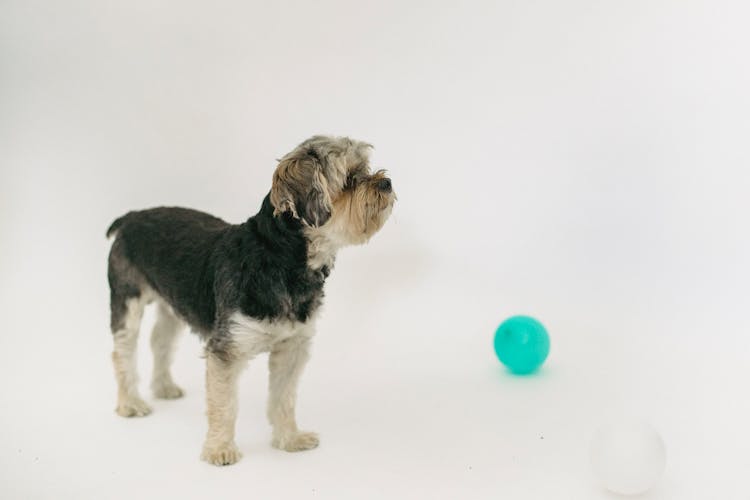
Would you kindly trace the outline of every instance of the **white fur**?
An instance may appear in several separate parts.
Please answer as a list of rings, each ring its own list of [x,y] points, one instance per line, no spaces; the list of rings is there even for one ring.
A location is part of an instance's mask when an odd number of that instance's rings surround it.
[[[232,350],[234,354],[248,360],[261,353],[272,351],[276,344],[298,336],[309,339],[314,335],[314,317],[305,323],[282,320],[277,321],[257,320],[236,311],[230,316],[228,329],[231,335],[233,346]]]
[[[170,370],[176,341],[180,333],[185,327],[185,323],[176,317],[171,308],[160,299],[157,304],[157,317],[152,332],[150,341],[154,359],[151,387],[155,397],[165,399],[173,399],[181,397],[183,393],[182,389],[175,384],[172,378]]]
[[[319,441],[316,433],[298,431],[295,414],[296,392],[299,378],[309,357],[309,344],[314,332],[314,319],[304,323],[299,322],[258,320],[236,312],[230,316],[228,329],[231,336],[232,346],[231,350],[234,360],[223,363],[210,353],[207,357],[207,395],[209,427],[203,449],[202,458],[210,463],[222,466],[236,462],[241,456],[234,441],[235,423],[238,409],[237,386],[239,374],[246,361],[263,352],[269,352],[269,394],[267,414],[273,429],[272,443],[275,447],[289,451],[300,451],[316,447]]]
[[[169,306],[151,289],[144,289],[140,297],[130,299],[126,302],[127,312],[124,321],[124,327],[113,333],[114,349],[112,354],[118,386],[118,396],[117,413],[126,417],[147,415],[153,410],[141,397],[138,388],[139,377],[137,371],[137,345],[143,313],[146,306],[155,299],[158,305],[157,318],[151,337],[151,346],[154,358],[154,368],[151,386],[156,398],[172,399],[181,397],[184,393],[173,381],[170,371],[174,348],[178,335],[185,326],[184,322],[177,318]]]
[[[112,355],[118,387],[118,401],[116,411],[119,415],[127,417],[134,416],[144,416],[150,413],[151,409],[140,396],[138,389],[137,358],[137,343],[143,311],[148,299],[144,293],[141,297],[129,299],[126,304],[127,310],[123,328],[113,333],[114,347]]]

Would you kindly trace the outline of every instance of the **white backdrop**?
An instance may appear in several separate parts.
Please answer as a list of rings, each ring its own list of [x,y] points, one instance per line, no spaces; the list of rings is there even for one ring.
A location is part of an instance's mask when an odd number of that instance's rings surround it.
[[[643,499],[750,498],[750,489],[742,485],[749,462],[750,292],[749,159],[750,118],[747,3],[739,1],[602,0],[463,2],[179,2],[140,0],[126,2],[5,0],[0,6],[0,351],[0,495],[4,498],[93,498],[241,496],[255,498],[610,498],[589,475],[587,443],[599,424],[622,413],[647,418],[661,431],[667,445],[668,465],[662,483]],[[238,223],[254,213],[269,188],[275,159],[317,132],[351,136],[374,144],[373,167],[389,169],[399,198],[391,220],[367,247],[342,250],[327,289],[327,302],[312,360],[301,385],[301,425],[321,433],[321,448],[301,455],[271,450],[265,416],[265,359],[257,359],[243,378],[237,440],[246,457],[236,466],[218,470],[197,460],[205,428],[201,352],[196,336],[185,335],[176,361],[175,377],[188,395],[178,402],[153,401],[147,390],[150,365],[146,341],[141,343],[143,389],[156,411],[146,419],[126,420],[114,415],[115,387],[109,356],[106,226],[126,210],[167,204],[198,208]],[[547,323],[553,351],[541,374],[514,379],[499,368],[491,348],[494,329],[504,316],[529,313]]]

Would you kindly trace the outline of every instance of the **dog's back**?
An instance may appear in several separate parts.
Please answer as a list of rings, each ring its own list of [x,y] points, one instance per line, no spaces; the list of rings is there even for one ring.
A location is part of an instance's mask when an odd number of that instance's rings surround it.
[[[145,292],[145,288],[150,288],[175,308],[177,313],[199,329],[208,331],[211,327],[216,313],[213,295],[213,273],[211,254],[217,242],[231,225],[217,217],[195,210],[176,207],[160,207],[146,210],[130,212],[114,221],[107,232],[108,236],[115,235],[109,259],[109,278],[114,300],[125,302],[130,298],[139,297]],[[119,320],[113,310],[113,325]]]

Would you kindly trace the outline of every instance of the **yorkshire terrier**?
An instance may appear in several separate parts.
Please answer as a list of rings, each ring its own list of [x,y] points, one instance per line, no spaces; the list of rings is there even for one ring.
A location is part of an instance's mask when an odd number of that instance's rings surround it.
[[[111,326],[114,342],[113,360],[118,388],[116,413],[126,417],[148,415],[152,410],[139,395],[136,365],[136,344],[145,305],[155,302],[158,316],[150,339],[155,362],[151,387],[156,398],[173,399],[184,395],[172,378],[170,370],[176,336],[186,324],[205,341],[208,430],[201,457],[212,465],[230,465],[242,458],[233,438],[237,413],[237,380],[247,361],[264,352],[269,352],[269,394],[267,415],[272,427],[272,446],[291,452],[318,447],[318,435],[298,430],[295,414],[296,392],[299,378],[307,361],[317,315],[323,299],[324,282],[332,269],[337,251],[344,246],[365,243],[384,225],[392,210],[396,197],[390,180],[382,170],[372,173],[369,166],[370,144],[345,138],[315,136],[303,142],[280,160],[273,176],[270,193],[265,197],[257,214],[235,226],[211,215],[187,208],[165,207],[130,212],[114,221],[106,233],[114,238],[109,256],[108,276],[111,292]]]

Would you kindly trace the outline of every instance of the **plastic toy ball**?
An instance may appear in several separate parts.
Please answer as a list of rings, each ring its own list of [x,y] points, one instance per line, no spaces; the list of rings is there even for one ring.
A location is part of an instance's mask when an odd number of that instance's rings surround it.
[[[498,359],[514,374],[530,374],[539,368],[544,362],[549,354],[550,344],[548,333],[542,324],[535,319],[527,316],[513,316],[506,320],[497,328],[494,339],[494,348]]]
[[[606,489],[622,495],[632,495],[644,493],[656,484],[664,471],[666,462],[666,452],[664,442],[656,430],[648,424],[637,420],[611,423],[601,428],[596,434],[591,442],[590,457],[594,474]]]

